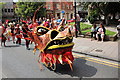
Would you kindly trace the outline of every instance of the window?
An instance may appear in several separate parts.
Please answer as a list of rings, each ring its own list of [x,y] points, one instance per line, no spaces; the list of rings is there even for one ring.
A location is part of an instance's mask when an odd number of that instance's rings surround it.
[[[56,9],[59,9],[60,5],[59,4],[55,4]]]
[[[8,9],[8,12],[10,12],[10,9]]]
[[[74,6],[70,5],[70,9],[73,9],[73,7]]]
[[[5,12],[7,12],[7,9],[5,9]]]
[[[57,16],[60,20],[60,13],[57,13]]]
[[[62,6],[63,10],[65,8],[65,4],[63,2]]]
[[[52,8],[51,7],[50,3],[49,5],[48,3],[48,9]]]
[[[13,9],[11,9],[11,12],[13,12]]]
[[[66,5],[66,8],[69,9],[69,5]]]

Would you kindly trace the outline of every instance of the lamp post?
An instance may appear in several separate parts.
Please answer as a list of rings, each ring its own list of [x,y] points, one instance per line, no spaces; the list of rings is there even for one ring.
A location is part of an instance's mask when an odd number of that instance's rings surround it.
[[[75,15],[74,13],[75,19],[75,37],[77,38],[78,37],[77,32],[76,20],[77,19],[76,16],[77,18],[76,13],[76,0],[74,0],[74,8],[75,10],[74,11]]]

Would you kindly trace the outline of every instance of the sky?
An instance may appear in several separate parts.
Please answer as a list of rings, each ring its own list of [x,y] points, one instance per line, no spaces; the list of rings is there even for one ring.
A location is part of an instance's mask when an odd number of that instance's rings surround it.
[[[18,2],[18,0],[13,0],[13,2]]]

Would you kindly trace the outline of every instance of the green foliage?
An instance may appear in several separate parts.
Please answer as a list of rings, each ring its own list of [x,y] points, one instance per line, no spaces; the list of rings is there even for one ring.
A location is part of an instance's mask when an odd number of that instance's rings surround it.
[[[27,18],[28,17],[32,17],[34,14],[35,10],[39,9],[37,8],[44,4],[43,2],[18,2],[16,3],[17,7],[16,9],[15,7],[15,13],[20,17]],[[43,8],[41,8],[37,14],[37,17],[44,16],[45,16],[45,9]]]
[[[91,16],[92,15],[88,16],[88,20],[89,20],[91,24],[93,24],[95,20],[93,16],[95,15]]]
[[[93,26],[91,25],[89,25],[82,22],[80,22],[80,26],[81,30],[84,30],[89,29]],[[73,22],[69,24],[73,25],[76,23]]]
[[[98,18],[100,18],[101,14],[103,16],[105,16],[105,18],[110,14],[114,15],[115,13],[119,12],[120,14],[120,2],[85,2],[81,3],[83,5],[83,9],[87,9],[88,11],[88,19],[92,24],[94,21],[95,20]]]
[[[112,36],[116,34],[117,33],[109,30],[106,30],[106,35]],[[86,30],[84,30],[83,29],[82,34],[85,34],[92,31],[89,29]]]
[[[0,19],[2,16],[2,8],[3,4],[1,2],[0,4]]]
[[[111,2],[107,3],[107,4],[105,8],[105,11],[104,11],[106,15],[110,14],[114,14],[118,12],[120,13],[120,2]]]
[[[112,31],[106,30],[106,35],[108,35],[112,36],[116,34],[117,33]]]
[[[89,29],[87,30],[82,31],[82,34],[86,34],[87,32],[91,32],[91,30]]]
[[[84,30],[89,29],[93,26],[91,25],[89,25],[81,22],[80,24],[81,30]]]

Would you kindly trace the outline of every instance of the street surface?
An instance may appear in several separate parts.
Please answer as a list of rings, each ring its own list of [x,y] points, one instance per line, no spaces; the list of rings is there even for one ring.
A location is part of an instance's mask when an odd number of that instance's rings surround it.
[[[109,61],[109,60],[102,59],[95,57],[94,57],[83,55],[79,53],[74,53],[73,51],[73,56],[74,54],[75,58],[73,66],[73,71],[70,70],[69,66],[65,65],[65,66],[58,65],[56,71],[51,71],[51,70],[47,68],[43,65],[44,70],[40,71],[40,70],[39,66],[37,62],[39,52],[38,49],[35,55],[34,55],[32,51],[33,51],[34,46],[32,43],[30,46],[30,50],[26,50],[25,45],[25,43],[23,39],[22,41],[22,45],[13,44],[11,40],[11,42],[7,42],[7,47],[0,47],[0,50],[2,50],[2,53],[0,53],[0,59],[2,55],[2,74],[1,72],[2,78],[74,78],[76,80],[81,80],[85,78],[118,78],[118,70],[120,67],[120,65],[118,65],[118,62]]]

